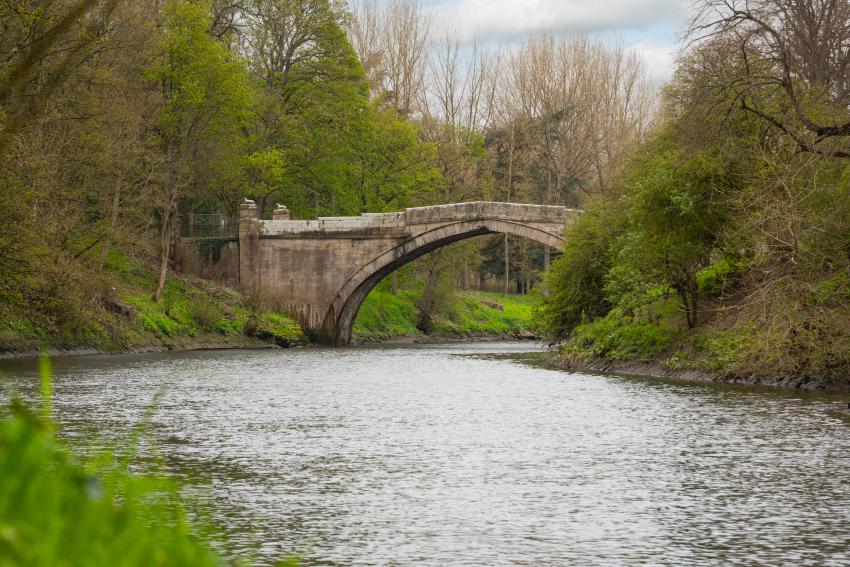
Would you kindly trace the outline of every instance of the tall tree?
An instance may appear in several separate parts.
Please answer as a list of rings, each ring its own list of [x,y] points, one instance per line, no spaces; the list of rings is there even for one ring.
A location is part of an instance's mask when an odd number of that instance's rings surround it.
[[[208,33],[211,23],[209,6],[203,3],[184,0],[172,0],[166,7],[160,57],[147,75],[158,84],[162,102],[157,114],[156,125],[164,156],[162,178],[163,198],[161,213],[159,279],[154,298],[159,301],[165,283],[174,244],[179,234],[178,203],[184,191],[191,183],[191,161],[203,143],[214,136],[221,139],[228,133],[238,132],[251,115],[252,91],[244,63],[235,57],[215,38]]]

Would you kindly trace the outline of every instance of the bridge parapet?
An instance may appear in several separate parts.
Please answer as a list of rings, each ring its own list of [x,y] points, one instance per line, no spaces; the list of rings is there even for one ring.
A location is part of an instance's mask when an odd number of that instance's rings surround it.
[[[565,207],[493,202],[469,202],[465,203],[409,208],[402,212],[382,213],[366,213],[360,216],[344,217],[320,217],[315,220],[270,220],[261,221],[261,235],[266,236],[284,236],[297,234],[314,233],[324,234],[337,232],[344,233],[370,231],[403,232],[409,227],[450,222],[490,219],[505,220],[517,222],[563,225],[575,217],[577,211]]]
[[[262,234],[267,236],[307,233],[348,232],[375,229],[391,230],[395,229],[402,230],[405,226],[405,212],[394,212],[392,213],[367,213],[360,216],[344,217],[320,217],[315,220],[282,220],[262,221]]]
[[[476,220],[481,219],[494,219],[518,221],[522,222],[556,224],[566,222],[576,211],[560,206],[535,205],[512,203],[479,201],[472,202],[413,208],[406,209],[405,213],[407,225],[431,224],[444,222]]]

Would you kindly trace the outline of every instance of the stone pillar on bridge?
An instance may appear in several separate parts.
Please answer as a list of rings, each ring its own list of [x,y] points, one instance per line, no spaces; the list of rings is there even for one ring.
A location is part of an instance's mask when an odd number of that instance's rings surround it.
[[[272,220],[290,220],[290,212],[286,206],[281,204],[277,203],[275,208],[272,214]]]
[[[245,199],[239,209],[239,247],[240,253],[239,274],[240,288],[249,293],[259,294],[261,285],[259,269],[260,265],[260,231],[261,223],[258,217],[258,208],[254,200]]]

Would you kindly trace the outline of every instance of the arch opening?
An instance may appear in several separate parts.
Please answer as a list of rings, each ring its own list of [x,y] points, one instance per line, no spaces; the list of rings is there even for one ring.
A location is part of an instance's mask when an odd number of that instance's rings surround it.
[[[423,233],[388,250],[360,268],[344,285],[335,297],[324,318],[320,338],[323,343],[337,345],[346,345],[350,343],[355,319],[362,303],[375,286],[383,279],[397,269],[430,252],[455,242],[489,234],[508,234],[529,239],[553,248],[559,248],[563,243],[563,238],[536,227],[498,219],[485,219],[482,220],[457,222]]]

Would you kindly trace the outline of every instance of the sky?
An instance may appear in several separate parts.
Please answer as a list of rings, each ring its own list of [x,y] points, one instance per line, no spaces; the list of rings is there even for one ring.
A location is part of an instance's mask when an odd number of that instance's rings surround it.
[[[686,25],[689,0],[424,0],[425,5],[433,14],[435,31],[438,35],[451,34],[468,41],[475,37],[488,44],[510,45],[521,40],[530,33],[538,31],[567,35],[581,33],[621,41],[624,46],[641,54],[647,64],[651,76],[658,84],[669,79],[674,69],[674,60],[679,37]]]

